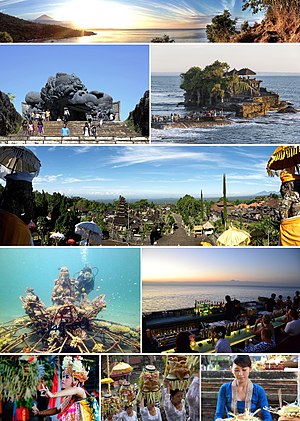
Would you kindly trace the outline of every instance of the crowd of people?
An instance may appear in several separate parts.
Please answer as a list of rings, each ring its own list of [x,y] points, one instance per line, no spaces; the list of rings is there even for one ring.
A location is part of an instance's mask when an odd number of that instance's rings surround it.
[[[192,112],[188,113],[183,116],[177,113],[172,113],[169,115],[156,115],[156,114],[151,117],[153,123],[166,123],[170,122],[171,123],[175,122],[174,123],[182,121],[199,121],[204,118],[210,117],[211,118],[221,117],[222,118],[224,117],[224,113],[223,108],[219,111],[215,110],[208,110],[204,112]]]
[[[289,346],[291,338],[299,337],[300,333],[300,321],[299,317],[300,303],[300,292],[296,290],[293,299],[288,295],[285,300],[281,294],[276,300],[276,293],[272,293],[270,297],[265,302],[265,313],[260,317],[256,318],[254,325],[251,332],[255,338],[247,340],[244,348],[238,350],[248,353],[271,352],[276,350],[277,346]],[[223,325],[218,325],[213,327],[212,332],[212,337],[216,352],[221,353],[231,353],[232,351],[229,340],[226,337],[227,328]],[[236,310],[238,306],[236,301],[231,300],[230,296],[226,296],[225,313],[229,320],[237,320],[240,312]],[[281,327],[275,330],[273,322],[274,314],[278,314],[280,311],[284,317]],[[289,352],[293,352],[293,349],[284,349]]]
[[[160,375],[155,366],[147,365],[141,373],[138,383],[132,384],[126,380],[120,379],[114,382],[111,386],[113,390],[106,394],[102,390],[102,421],[160,421],[164,420],[171,421],[199,421],[200,413],[200,382],[199,377],[200,361],[200,357],[189,359],[191,357],[182,357],[180,361],[169,359],[165,361],[166,366],[164,375],[162,380],[160,380]],[[185,367],[186,376],[180,380],[180,378],[173,375],[169,376],[170,371],[174,364],[181,368]],[[122,388],[126,384],[126,393],[122,395]]]
[[[22,122],[22,136],[34,136],[36,135],[41,136],[45,135],[45,127],[44,123],[50,120],[51,115],[49,110],[40,112],[34,111],[29,114],[27,113],[24,118]],[[101,128],[104,121],[114,121],[116,117],[114,112],[112,110],[106,111],[99,110],[94,116],[90,113],[86,113],[86,122],[82,129],[82,136],[90,136],[97,137],[97,128]],[[68,128],[68,123],[71,119],[71,115],[68,107],[64,107],[62,118],[60,118],[56,121],[62,121],[63,123],[60,133],[62,137],[67,137],[71,136],[71,132],[69,126]]]

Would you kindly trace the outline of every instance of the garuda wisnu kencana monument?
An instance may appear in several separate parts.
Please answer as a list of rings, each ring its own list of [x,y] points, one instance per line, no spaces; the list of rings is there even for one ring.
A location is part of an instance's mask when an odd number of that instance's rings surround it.
[[[119,120],[119,102],[113,102],[113,98],[109,95],[103,92],[96,90],[89,91],[82,82],[79,77],[74,74],[58,73],[54,76],[50,76],[47,82],[40,92],[29,91],[25,98],[25,103],[23,103],[23,115],[29,117],[33,113],[39,113],[50,110],[50,120],[56,120],[63,117],[65,108],[68,108],[70,115],[69,119],[72,120],[82,121],[86,120],[86,115],[89,114],[94,117],[101,115],[103,117],[114,114],[116,120]]]

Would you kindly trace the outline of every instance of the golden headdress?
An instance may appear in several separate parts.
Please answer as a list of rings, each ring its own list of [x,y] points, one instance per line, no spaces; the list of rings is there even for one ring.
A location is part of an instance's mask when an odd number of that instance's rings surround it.
[[[79,380],[80,383],[84,383],[88,378],[89,371],[88,370],[87,372],[82,363],[82,357],[76,355],[73,359],[71,356],[65,356],[63,360],[62,367],[63,371],[67,372],[70,375],[75,379]]]

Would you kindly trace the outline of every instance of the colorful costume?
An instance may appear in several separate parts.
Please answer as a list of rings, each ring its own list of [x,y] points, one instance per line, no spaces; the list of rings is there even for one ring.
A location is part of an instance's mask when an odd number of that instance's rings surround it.
[[[95,398],[91,397],[88,397],[79,401],[71,402],[71,404],[57,416],[62,421],[100,421],[99,406]]]
[[[258,415],[262,417],[263,421],[272,421],[272,417],[269,411],[264,408],[269,406],[267,398],[264,390],[260,385],[254,384],[249,380],[246,399],[245,401],[238,401],[236,395],[236,381],[228,383],[222,385],[219,391],[217,405],[214,420],[220,419],[224,419],[224,413],[226,413],[226,417],[231,417],[229,413],[230,412],[234,414],[243,413],[248,410],[253,414],[257,409],[261,409],[261,413]]]

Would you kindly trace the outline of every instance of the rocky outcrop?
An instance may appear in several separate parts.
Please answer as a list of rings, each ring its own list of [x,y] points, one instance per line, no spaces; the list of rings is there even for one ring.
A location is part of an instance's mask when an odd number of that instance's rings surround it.
[[[146,91],[140,101],[132,112],[131,111],[127,120],[128,123],[134,125],[135,130],[144,136],[149,136],[149,91]]]
[[[300,42],[300,21],[296,11],[287,10],[287,11],[282,10],[280,11],[274,11],[272,16],[266,18],[259,24],[255,24],[252,28],[233,37],[232,36],[231,42],[252,42],[275,43],[282,43],[291,42],[295,43]]]
[[[22,119],[21,115],[17,112],[14,106],[11,102],[7,94],[0,91],[0,135],[3,136],[8,136],[6,135],[17,133],[19,129]]]
[[[287,106],[283,108],[282,107],[279,111],[278,109],[278,113],[290,113],[294,114],[299,112],[299,110],[298,110],[292,106]]]
[[[252,118],[254,117],[266,115],[268,109],[266,106],[266,104],[262,103],[248,102],[250,103],[242,103],[237,105],[236,108],[236,115],[237,117],[248,118]]]

